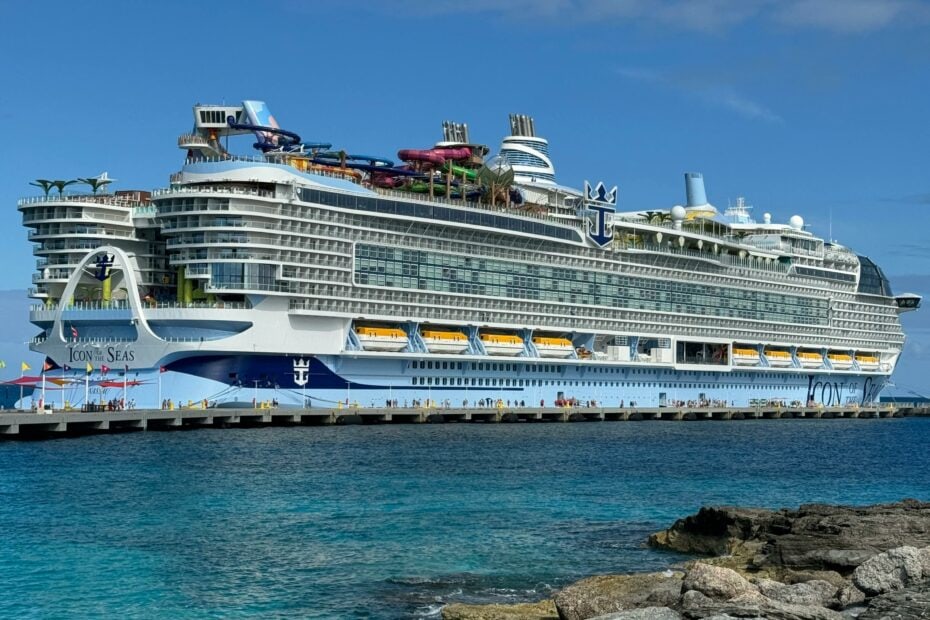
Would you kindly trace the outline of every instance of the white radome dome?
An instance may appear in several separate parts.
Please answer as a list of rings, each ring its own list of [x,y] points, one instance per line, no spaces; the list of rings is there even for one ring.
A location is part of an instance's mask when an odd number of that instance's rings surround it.
[[[671,208],[671,217],[673,221],[683,221],[686,217],[687,213],[685,207],[678,205]]]
[[[804,219],[799,215],[792,215],[789,220],[789,224],[793,229],[798,230],[802,230],[804,226]]]

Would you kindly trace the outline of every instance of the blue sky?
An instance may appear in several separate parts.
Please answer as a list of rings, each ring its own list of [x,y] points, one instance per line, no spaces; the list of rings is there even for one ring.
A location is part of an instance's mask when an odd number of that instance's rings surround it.
[[[122,189],[162,187],[182,160],[174,139],[191,127],[191,105],[197,102],[237,102],[244,98],[266,99],[279,122],[310,140],[325,140],[349,151],[393,156],[399,148],[425,147],[438,139],[443,119],[469,123],[472,139],[497,147],[511,111],[535,116],[537,132],[550,140],[559,180],[573,186],[587,179],[619,184],[621,206],[631,209],[666,207],[683,201],[683,171],[703,171],[710,200],[720,207],[740,195],[779,222],[800,213],[815,232],[832,237],[874,259],[891,277],[896,291],[930,292],[930,4],[914,0],[472,0],[418,0],[334,2],[286,1],[204,3],[167,1],[94,2],[91,9],[72,2],[2,3],[0,121],[5,129],[0,170],[0,224],[8,233],[0,289],[29,287],[34,261],[14,200],[32,193],[31,179],[87,177],[107,170]],[[910,340],[900,381],[916,386],[930,368],[930,320],[921,312],[905,317]]]

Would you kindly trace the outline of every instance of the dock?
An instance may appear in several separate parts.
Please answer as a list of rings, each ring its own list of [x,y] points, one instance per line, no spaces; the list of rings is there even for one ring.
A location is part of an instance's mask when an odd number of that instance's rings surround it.
[[[926,407],[900,407],[883,405],[868,407],[712,407],[690,408],[665,407],[649,408],[574,407],[528,408],[510,407],[488,408],[284,408],[226,409],[222,408],[144,409],[117,411],[54,411],[50,412],[8,411],[0,412],[0,438],[44,438],[109,432],[271,426],[366,424],[473,423],[584,422],[629,421],[719,421],[781,419],[870,419],[930,415]]]

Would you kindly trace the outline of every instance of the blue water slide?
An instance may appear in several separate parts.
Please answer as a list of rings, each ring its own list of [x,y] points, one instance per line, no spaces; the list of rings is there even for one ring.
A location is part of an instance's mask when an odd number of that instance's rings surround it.
[[[261,125],[257,125],[249,123],[237,123],[232,115],[227,118],[227,125],[233,129],[248,131],[252,131],[259,137],[260,141],[254,145],[256,148],[265,152],[279,148],[292,148],[300,144],[301,138],[297,133],[270,126]],[[286,142],[277,144],[267,141],[267,134],[271,134],[279,136],[286,139]]]
[[[366,172],[373,172],[383,174],[387,176],[422,176],[421,172],[395,166],[393,160],[377,156],[357,154],[344,154],[345,167]],[[343,156],[341,152],[328,151],[317,154],[310,159],[313,163],[330,166],[339,167],[343,165]]]

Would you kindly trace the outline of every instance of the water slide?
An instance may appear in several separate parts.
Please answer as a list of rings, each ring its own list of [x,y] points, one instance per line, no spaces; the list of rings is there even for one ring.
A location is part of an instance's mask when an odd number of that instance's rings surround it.
[[[301,142],[301,138],[297,133],[281,129],[264,102],[247,100],[243,102],[243,108],[247,114],[248,123],[236,123],[233,117],[227,117],[227,123],[230,128],[254,132],[259,141],[253,145],[264,153],[272,150],[293,151],[313,151],[330,149],[333,145],[322,142]]]
[[[454,165],[448,161],[443,164],[442,169],[443,172],[447,172],[451,169],[453,176],[459,179],[463,178],[468,181],[473,182],[477,181],[477,170]]]
[[[416,162],[422,164],[427,164],[438,167],[446,163],[446,161],[454,161],[466,159],[471,156],[471,149],[467,147],[460,147],[456,148],[437,148],[424,150],[412,149],[403,149],[398,152],[398,156],[401,160],[409,162]]]

